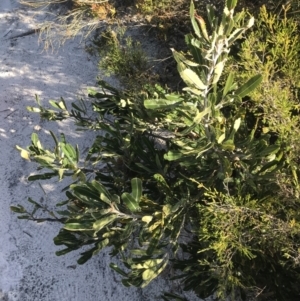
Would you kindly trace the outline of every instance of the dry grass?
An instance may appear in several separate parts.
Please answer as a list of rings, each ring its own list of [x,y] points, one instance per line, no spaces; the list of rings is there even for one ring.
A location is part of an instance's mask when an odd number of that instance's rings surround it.
[[[33,7],[39,9],[46,9],[54,5],[60,5],[64,7],[65,13],[57,15],[52,15],[54,16],[51,21],[43,22],[40,26],[40,41],[44,43],[44,49],[55,49],[63,45],[67,39],[76,37],[80,33],[85,40],[97,27],[101,26],[101,21],[105,20],[113,15],[114,13],[113,7],[108,4],[108,0],[94,1],[96,0],[20,0],[21,4]]]

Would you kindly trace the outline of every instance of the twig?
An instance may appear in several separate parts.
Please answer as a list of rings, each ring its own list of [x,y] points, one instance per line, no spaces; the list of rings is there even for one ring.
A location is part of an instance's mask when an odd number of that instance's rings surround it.
[[[29,30],[23,33],[4,39],[7,40],[15,39],[23,37],[34,34],[40,32],[41,28],[39,28],[35,29]]]

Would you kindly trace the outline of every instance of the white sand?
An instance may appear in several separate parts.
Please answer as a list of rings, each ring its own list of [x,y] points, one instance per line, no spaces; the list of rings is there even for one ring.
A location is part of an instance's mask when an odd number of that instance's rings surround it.
[[[59,225],[45,222],[40,224],[18,220],[8,207],[20,203],[26,206],[26,199],[28,195],[38,201],[44,195],[37,183],[27,183],[26,177],[36,167],[21,159],[14,145],[25,147],[30,144],[30,135],[36,129],[45,145],[51,145],[51,139],[47,130],[51,129],[56,133],[64,131],[71,141],[83,141],[82,137],[74,131],[74,125],[66,123],[49,123],[40,120],[38,115],[27,112],[25,107],[35,105],[34,96],[38,94],[45,105],[49,99],[58,99],[61,95],[68,101],[76,99],[79,95],[86,94],[86,86],[95,85],[97,73],[97,60],[84,51],[84,46],[75,40],[67,42],[63,48],[53,54],[43,52],[43,46],[38,44],[38,35],[30,35],[14,40],[8,38],[37,26],[36,22],[46,17],[44,13],[34,14],[30,8],[20,6],[16,0],[0,0],[0,152],[0,297],[1,301],[96,301],[159,300],[160,291],[179,288],[174,283],[171,289],[167,282],[160,278],[143,290],[135,288],[125,288],[120,283],[120,278],[108,266],[110,259],[107,252],[101,253],[82,266],[76,264],[79,252],[59,257],[54,254],[58,249],[51,241],[59,229]],[[43,197],[45,202],[61,200],[57,185],[41,182],[48,195]],[[198,300],[191,293],[189,300]]]

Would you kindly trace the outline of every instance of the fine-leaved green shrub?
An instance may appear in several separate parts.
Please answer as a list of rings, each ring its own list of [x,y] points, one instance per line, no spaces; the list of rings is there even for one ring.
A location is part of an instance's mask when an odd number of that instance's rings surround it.
[[[110,29],[110,28],[102,32],[101,37],[95,42],[99,49],[101,59],[99,63],[100,68],[107,76],[112,75],[116,75],[125,88],[132,90],[136,90],[140,89],[144,84],[150,81],[153,76],[154,80],[154,74],[152,74],[148,56],[145,52],[140,43],[129,36],[125,36],[126,28],[118,27],[114,30]]]
[[[36,133],[32,134],[30,146],[26,149],[18,146],[22,158],[39,163],[38,173],[29,177],[30,181],[72,177],[73,183],[66,188],[66,201],[57,203],[58,209],[50,214],[63,225],[53,242],[62,248],[56,255],[62,255],[87,245],[91,248],[82,253],[77,263],[83,264],[105,247],[111,247],[111,256],[117,256],[123,265],[111,264],[112,268],[122,275],[124,286],[144,287],[168,267],[174,268],[174,279],[180,279],[184,290],[193,290],[203,298],[215,292],[222,301],[227,296],[236,301],[236,293],[252,291],[258,296],[272,295],[272,300],[290,300],[299,293],[300,232],[298,168],[284,132],[268,124],[264,99],[256,99],[261,105],[261,111],[246,100],[256,94],[268,96],[269,87],[265,85],[264,69],[255,67],[241,78],[233,67],[224,69],[227,61],[234,62],[229,56],[230,48],[254,25],[254,17],[247,20],[245,12],[234,14],[237,0],[227,0],[222,16],[218,18],[212,5],[207,6],[207,24],[195,11],[191,2],[190,13],[194,33],[185,36],[189,51],[185,53],[172,50],[180,75],[186,86],[181,93],[169,93],[158,86],[132,95],[115,89],[99,80],[99,90],[89,90],[95,114],[90,117],[84,103],[73,103],[69,110],[63,99],[51,102],[52,110],[39,105],[28,109],[49,120],[73,119],[78,127],[98,133],[82,164],[78,148],[68,143],[64,135],[58,140],[52,132],[55,148],[49,149],[44,147]],[[37,210],[43,209],[43,205],[29,198],[29,202],[34,205],[32,211],[21,205],[11,207],[23,219],[35,219]],[[164,300],[180,300],[176,294],[165,293]],[[285,93],[282,88],[277,93]]]

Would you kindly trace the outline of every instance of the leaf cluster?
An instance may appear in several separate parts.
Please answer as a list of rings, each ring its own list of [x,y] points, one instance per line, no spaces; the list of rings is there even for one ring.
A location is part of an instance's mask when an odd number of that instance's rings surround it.
[[[278,123],[267,123],[267,108],[262,97],[267,95],[264,67],[248,60],[241,71],[253,70],[242,75],[233,68],[225,68],[227,61],[232,62],[230,51],[234,43],[245,36],[245,32],[253,26],[254,18],[247,19],[245,12],[235,14],[236,0],[227,0],[223,14],[219,17],[212,5],[207,5],[207,23],[196,12],[192,2],[190,8],[190,16],[194,33],[185,36],[189,51],[185,53],[172,50],[181,77],[186,86],[181,93],[170,93],[159,86],[147,87],[133,93],[120,91],[99,80],[99,90],[89,90],[93,112],[91,116],[85,102],[72,103],[70,110],[64,100],[50,102],[51,110],[40,105],[27,108],[49,120],[73,119],[79,129],[97,133],[85,159],[81,161],[78,147],[70,145],[63,134],[58,140],[53,133],[54,149],[45,149],[35,133],[31,138],[31,144],[27,149],[17,147],[22,157],[38,163],[38,173],[28,180],[47,180],[55,176],[60,180],[70,176],[74,182],[65,189],[66,200],[58,202],[57,214],[61,216],[62,228],[54,239],[54,244],[65,247],[56,253],[60,256],[89,245],[88,250],[82,253],[77,263],[82,264],[106,247],[111,247],[111,255],[119,258],[123,265],[111,264],[111,268],[122,275],[124,286],[144,287],[169,267],[175,270],[173,279],[181,279],[184,290],[193,290],[205,297],[215,292],[222,301],[229,294],[234,301],[236,290],[272,293],[278,300],[293,296],[299,292],[294,285],[299,278],[300,237],[298,168],[287,144],[287,132],[280,128]],[[34,212],[29,215],[23,206],[11,208],[25,218],[32,219]],[[259,114],[258,108],[246,102],[249,96],[261,106],[264,114]],[[173,292],[164,294],[164,300],[179,299]],[[283,68],[273,79],[278,80],[290,70]],[[262,125],[271,129],[261,131]],[[265,277],[270,272],[275,277]],[[283,187],[282,182],[290,183]]]

